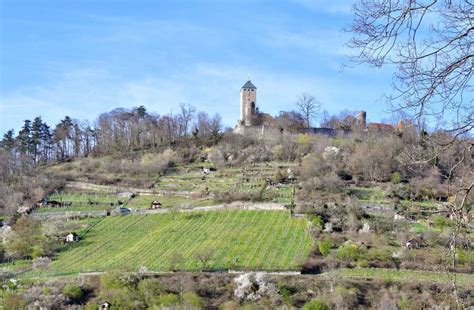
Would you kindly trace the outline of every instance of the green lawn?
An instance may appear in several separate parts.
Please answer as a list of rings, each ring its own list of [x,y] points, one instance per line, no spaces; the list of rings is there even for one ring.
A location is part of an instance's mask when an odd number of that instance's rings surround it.
[[[104,271],[114,269],[126,271],[137,271],[143,266],[152,271],[170,270],[170,258],[175,252],[183,255],[182,268],[188,270],[198,270],[203,268],[203,264],[192,255],[199,249],[207,248],[213,254],[206,268],[219,268],[245,270],[257,269],[274,270],[287,270],[296,269],[306,258],[313,243],[307,229],[307,219],[290,218],[288,211],[267,211],[229,210],[227,211],[176,213],[174,220],[172,214],[134,215],[109,217],[100,221],[82,236],[81,241],[64,249],[52,263],[49,270],[41,274],[45,276],[82,272]]]

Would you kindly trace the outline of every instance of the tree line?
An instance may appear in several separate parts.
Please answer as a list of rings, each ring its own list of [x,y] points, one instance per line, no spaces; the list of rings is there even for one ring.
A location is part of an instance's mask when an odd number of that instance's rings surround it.
[[[55,161],[64,161],[80,157],[101,156],[120,153],[125,155],[137,150],[159,150],[174,145],[185,143],[193,143],[198,146],[209,145],[218,141],[223,131],[221,116],[217,114],[211,116],[204,112],[197,112],[195,108],[186,104],[181,104],[179,114],[160,115],[153,113],[149,113],[143,105],[132,109],[118,108],[106,113],[101,114],[92,124],[88,121],[77,120],[67,116],[52,128],[40,117],[36,117],[33,121],[25,120],[21,128],[16,135],[13,129],[7,131],[0,142],[0,154],[4,166],[2,170],[2,180],[5,181],[9,174],[15,171],[22,171],[38,165]]]

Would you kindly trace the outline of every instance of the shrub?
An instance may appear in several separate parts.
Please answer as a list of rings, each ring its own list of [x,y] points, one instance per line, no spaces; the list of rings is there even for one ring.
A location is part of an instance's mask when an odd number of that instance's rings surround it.
[[[370,249],[367,253],[367,259],[372,260],[378,261],[389,262],[392,260],[392,256],[393,250],[390,248],[381,248],[375,247]]]
[[[311,150],[311,146],[313,142],[313,136],[312,136],[308,134],[300,134],[297,139],[297,143],[300,147],[302,152],[305,153],[310,151]]]
[[[356,261],[362,256],[363,252],[360,245],[351,241],[347,241],[342,245],[340,246],[337,253],[337,257],[346,261]]]
[[[163,289],[161,285],[157,280],[153,279],[143,279],[138,285],[138,291],[148,305],[152,305],[157,303],[157,298],[163,291]]]
[[[287,180],[288,176],[286,172],[280,169],[275,173],[275,181],[279,183],[283,183]]]
[[[163,294],[158,297],[158,301],[159,305],[165,307],[169,307],[175,305],[179,303],[179,299],[177,295],[175,294],[170,293],[168,294]]]
[[[305,304],[303,307],[304,310],[329,310],[332,308],[328,305],[323,301],[319,299],[313,299]]]
[[[200,296],[193,292],[185,292],[183,295],[183,301],[187,304],[192,306],[197,309],[203,309],[204,307],[204,302]]]
[[[291,297],[293,294],[297,293],[297,288],[290,286],[285,283],[281,282],[279,282],[278,285],[278,290],[284,302],[290,303]]]
[[[5,296],[3,298],[2,302],[4,309],[25,309],[26,304],[27,304],[20,294],[7,292]]]
[[[111,271],[107,272],[100,277],[101,288],[106,290],[109,289],[116,289],[129,288],[136,289],[140,281],[140,275],[132,273],[125,273],[118,271]]]
[[[64,295],[73,301],[78,301],[82,299],[84,295],[82,288],[78,285],[74,284],[69,284],[65,286],[62,291]]]
[[[357,307],[358,301],[357,294],[358,290],[355,288],[347,288],[341,285],[337,285],[334,290],[334,292],[332,296],[331,297],[331,301],[332,299],[333,303],[337,309],[353,309]]]
[[[314,226],[321,229],[324,228],[324,222],[320,215],[311,215],[309,219],[311,219],[310,220]]]
[[[318,240],[317,243],[319,251],[322,254],[320,255],[326,256],[329,254],[332,247],[332,241],[328,239],[324,239],[326,240]]]
[[[446,227],[452,226],[450,222],[447,218],[443,216],[437,215],[434,219],[434,224],[435,228],[442,230],[443,229]]]
[[[402,180],[402,176],[400,172],[394,172],[393,174],[392,172],[391,178],[391,182],[394,184],[399,184]]]
[[[283,158],[283,146],[281,145],[275,145],[272,150],[273,156],[275,160],[282,160]]]
[[[10,256],[19,258],[26,257],[31,257],[33,258],[43,256],[44,252],[43,245],[45,237],[42,231],[41,223],[30,216],[21,216],[12,227],[12,231],[8,234],[5,246],[6,253]]]
[[[36,257],[34,260],[33,258],[32,267],[35,270],[44,270],[48,269],[51,263],[51,259],[48,257]]]
[[[474,260],[474,253],[471,251],[464,250],[460,249],[457,249],[457,262],[462,265],[468,264],[467,265],[469,266]]]

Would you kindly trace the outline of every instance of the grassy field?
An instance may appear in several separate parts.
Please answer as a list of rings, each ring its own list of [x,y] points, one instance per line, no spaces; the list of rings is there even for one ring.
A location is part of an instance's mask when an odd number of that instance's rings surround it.
[[[306,219],[291,218],[288,211],[264,211],[228,210],[224,211],[179,213],[174,216],[172,214],[134,215],[97,219],[90,230],[82,236],[81,241],[65,248],[52,263],[49,270],[41,275],[56,275],[69,273],[103,271],[115,269],[126,271],[138,271],[140,267],[145,267],[152,271],[171,270],[171,258],[178,252],[182,255],[181,268],[188,270],[198,270],[204,268],[250,270],[250,269],[283,270],[297,269],[299,264],[305,260],[309,252],[312,242],[308,232]],[[211,253],[209,261],[205,266],[194,254],[200,249],[207,249]]]

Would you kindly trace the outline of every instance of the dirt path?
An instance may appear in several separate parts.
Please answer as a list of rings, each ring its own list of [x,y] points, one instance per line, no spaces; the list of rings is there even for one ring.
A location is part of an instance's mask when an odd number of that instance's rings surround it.
[[[66,188],[95,191],[110,193],[129,192],[134,193],[140,195],[166,195],[185,196],[189,196],[193,193],[192,191],[174,190],[164,190],[150,189],[127,187],[123,187],[111,185],[100,185],[92,183],[75,181],[70,181],[65,184]]]
[[[282,211],[287,209],[283,204],[273,203],[262,203],[240,202],[231,202],[233,203],[201,207],[196,207],[184,209],[178,209],[179,212],[203,212],[207,211],[230,210],[242,209],[247,210],[278,210]],[[33,213],[33,217],[37,219],[42,220],[53,218],[87,217],[91,216],[93,217],[106,216],[107,211],[66,211],[62,212],[43,212],[39,213],[37,212]],[[168,208],[164,208],[162,209],[152,210],[146,209],[136,210],[132,210],[131,214],[156,214],[173,212]],[[113,216],[117,213],[112,212]]]

